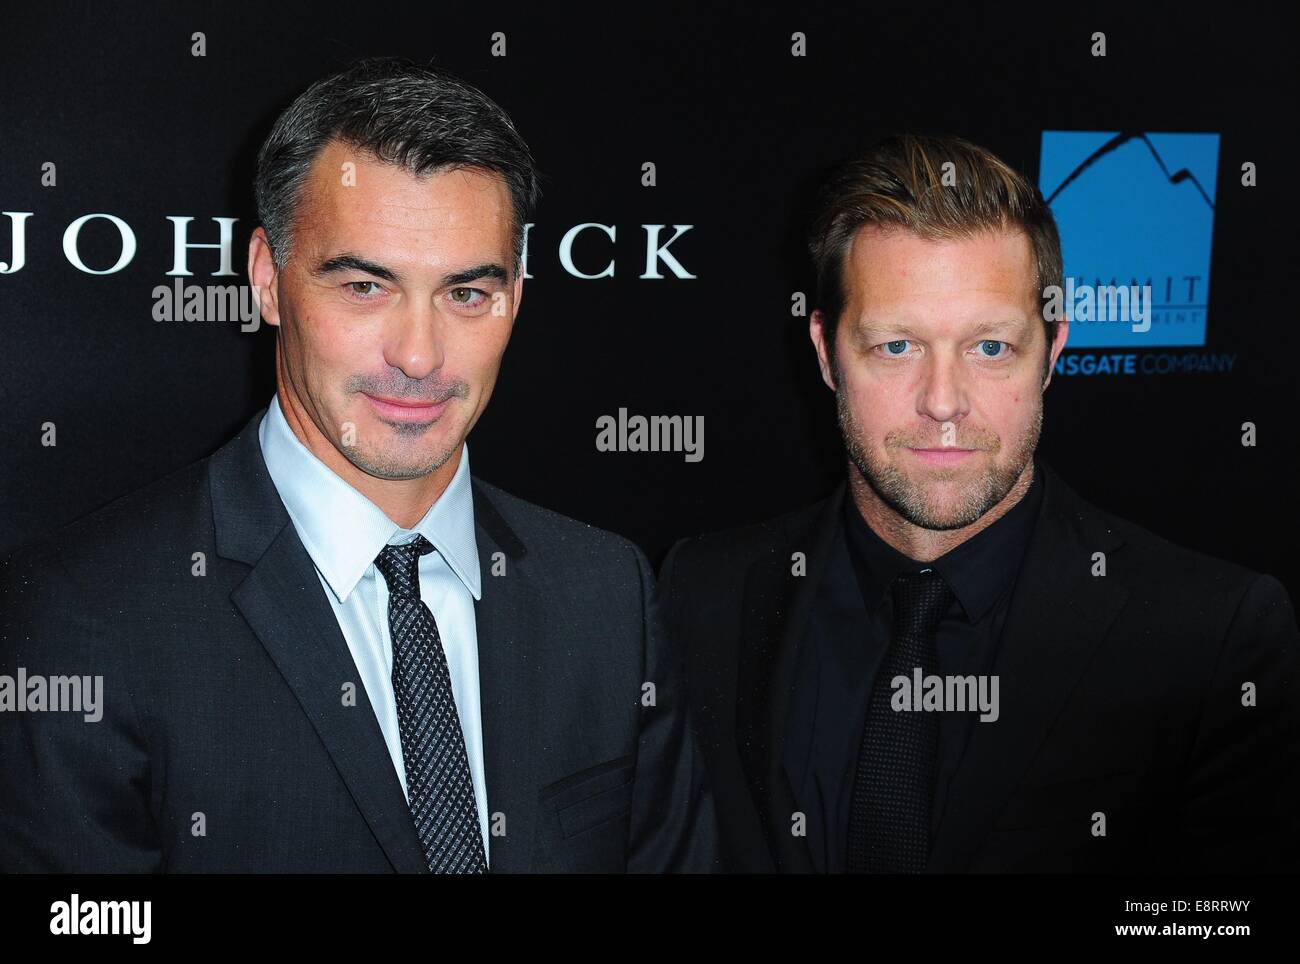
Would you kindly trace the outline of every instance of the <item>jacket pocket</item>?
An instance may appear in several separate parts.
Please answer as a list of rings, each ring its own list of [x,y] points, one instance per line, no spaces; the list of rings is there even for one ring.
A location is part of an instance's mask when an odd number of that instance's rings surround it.
[[[628,755],[580,771],[542,789],[539,796],[543,806],[555,812],[563,837],[568,838],[626,815],[631,807],[634,771],[634,758]]]

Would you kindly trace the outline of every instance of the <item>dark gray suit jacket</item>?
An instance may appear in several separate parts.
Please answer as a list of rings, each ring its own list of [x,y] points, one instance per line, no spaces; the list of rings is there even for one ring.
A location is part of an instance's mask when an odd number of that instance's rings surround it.
[[[70,712],[0,712],[0,871],[298,871],[425,872],[420,844],[377,720],[315,570],[266,471],[257,435],[260,412],[234,440],[212,455],[14,554],[0,582],[0,674],[103,676],[105,712],[97,723]],[[679,662],[669,655],[660,629],[652,571],[641,551],[624,539],[526,503],[476,479],[472,486],[484,594],[476,606],[492,872],[700,871],[713,869],[716,819],[687,712]],[[207,574],[193,575],[195,553],[204,553]],[[343,689],[354,683],[356,706],[345,705]]]

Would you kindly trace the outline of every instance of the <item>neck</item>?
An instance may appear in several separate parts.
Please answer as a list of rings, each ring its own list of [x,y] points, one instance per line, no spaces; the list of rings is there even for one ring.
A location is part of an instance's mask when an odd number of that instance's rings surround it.
[[[327,467],[378,507],[393,522],[405,529],[411,529],[420,521],[449,485],[460,463],[463,447],[458,448],[449,460],[433,472],[421,477],[408,479],[382,479],[366,473],[346,458],[320,429],[281,381],[277,387],[277,396],[286,421],[298,440]]]
[[[1031,459],[1003,499],[968,526],[951,530],[932,530],[917,526],[906,520],[880,498],[851,461],[848,468],[852,498],[863,519],[876,535],[897,551],[918,562],[930,562],[941,557],[996,522],[1024,497],[1033,479],[1033,460]]]

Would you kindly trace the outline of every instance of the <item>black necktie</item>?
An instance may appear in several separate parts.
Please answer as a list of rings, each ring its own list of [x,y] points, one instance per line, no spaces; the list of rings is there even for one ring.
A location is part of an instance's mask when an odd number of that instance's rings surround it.
[[[393,651],[392,675],[407,785],[408,802],[429,870],[434,873],[486,873],[487,869],[469,763],[442,644],[434,616],[420,598],[418,560],[434,548],[422,535],[407,544],[386,546],[374,562],[389,587],[388,615]]]
[[[938,572],[928,569],[918,574],[900,574],[893,584],[893,636],[874,681],[860,746],[850,808],[847,867],[850,873],[920,873],[928,861],[939,735],[939,714],[920,710],[920,693],[912,693],[912,710],[894,710],[890,704],[894,691],[890,681],[904,675],[912,686],[914,669],[920,667],[924,677],[939,672],[934,634],[954,595]]]

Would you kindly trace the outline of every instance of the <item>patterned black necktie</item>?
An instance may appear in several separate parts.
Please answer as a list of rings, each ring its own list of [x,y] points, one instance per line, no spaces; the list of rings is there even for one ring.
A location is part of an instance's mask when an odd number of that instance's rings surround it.
[[[434,873],[487,873],[487,867],[467,753],[452,690],[448,666],[435,619],[420,597],[418,559],[435,548],[421,535],[407,544],[386,546],[374,562],[390,589],[388,613],[393,652],[393,681],[407,786],[408,802],[429,870]]]
[[[900,574],[893,584],[893,637],[874,681],[862,737],[853,788],[849,822],[847,866],[850,873],[921,873],[928,862],[939,735],[939,714],[919,709],[921,693],[913,693],[912,710],[895,711],[891,705],[893,678],[905,675],[911,685],[915,667],[920,667],[925,677],[939,672],[934,634],[954,595],[937,571],[928,569],[918,574]]]

